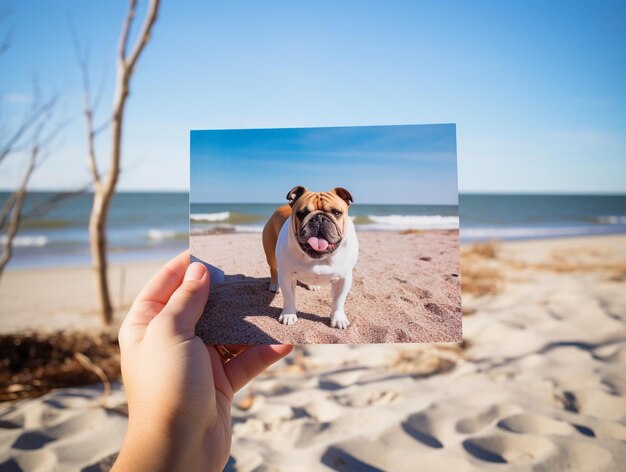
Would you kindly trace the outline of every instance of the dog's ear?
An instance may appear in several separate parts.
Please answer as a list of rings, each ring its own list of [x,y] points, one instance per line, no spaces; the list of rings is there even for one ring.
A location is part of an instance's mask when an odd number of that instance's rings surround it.
[[[288,201],[290,206],[294,206],[293,205],[307,190],[305,187],[301,186],[296,186],[290,190],[286,197]]]
[[[331,190],[335,193],[349,206],[353,202],[353,198],[349,191],[344,188],[338,187]]]

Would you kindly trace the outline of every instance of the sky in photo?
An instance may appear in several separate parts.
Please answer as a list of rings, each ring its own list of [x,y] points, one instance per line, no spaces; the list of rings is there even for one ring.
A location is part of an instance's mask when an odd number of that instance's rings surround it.
[[[300,184],[312,191],[326,191],[336,187],[344,187],[350,191],[356,203],[437,204],[458,204],[457,184],[455,126],[451,124],[433,125],[275,129],[191,131],[191,202],[226,203],[271,203],[284,202],[290,189]]]
[[[460,190],[479,192],[626,192],[626,1],[531,0],[520,2],[486,1],[337,1],[295,2],[290,0],[225,2],[190,0],[178,2],[164,1],[154,33],[133,77],[125,124],[120,190],[168,189],[186,191],[189,185],[189,130],[200,129],[316,127],[418,123],[456,123]],[[113,95],[117,42],[127,2],[69,0],[43,1],[3,1],[0,33],[10,32],[10,49],[0,57],[0,116],[15,124],[33,101],[32,77],[37,76],[42,93],[58,93],[61,103],[57,114],[66,124],[55,151],[32,179],[32,189],[76,189],[89,181],[80,74],[72,44],[71,23],[88,55],[94,89],[105,76],[96,123],[107,120]],[[4,162],[0,172],[0,188],[13,188],[21,175],[18,159]],[[110,137],[106,131],[98,139],[98,158],[105,167]],[[138,21],[142,18],[146,2],[139,1]]]

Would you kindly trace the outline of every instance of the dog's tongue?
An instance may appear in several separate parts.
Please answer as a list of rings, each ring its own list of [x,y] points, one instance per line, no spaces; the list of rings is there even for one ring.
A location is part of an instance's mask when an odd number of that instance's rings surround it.
[[[324,239],[322,238],[312,237],[307,240],[308,243],[314,250],[319,251],[323,251],[327,249],[329,245],[329,243]]]

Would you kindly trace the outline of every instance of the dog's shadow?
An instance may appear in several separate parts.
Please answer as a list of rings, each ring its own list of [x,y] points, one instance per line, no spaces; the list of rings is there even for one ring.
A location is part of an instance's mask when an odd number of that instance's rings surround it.
[[[246,319],[252,317],[270,317],[278,329],[281,325],[278,319],[282,311],[279,307],[271,306],[272,301],[278,295],[269,291],[270,277],[253,277],[242,274],[226,274],[220,269],[192,256],[192,262],[202,262],[207,268],[211,275],[211,294],[196,328],[196,334],[208,344],[264,344],[281,343],[270,333],[266,332]],[[320,323],[329,324],[329,318],[306,312],[298,311],[298,317]]]

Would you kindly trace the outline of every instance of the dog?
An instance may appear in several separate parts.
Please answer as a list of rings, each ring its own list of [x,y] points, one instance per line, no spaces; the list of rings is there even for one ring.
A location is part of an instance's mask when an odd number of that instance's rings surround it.
[[[312,192],[302,186],[296,186],[287,193],[288,204],[279,207],[269,219],[263,230],[262,239],[271,277],[270,292],[277,293],[282,288],[284,303],[279,321],[287,326],[297,322],[296,299],[296,286],[299,284],[310,290],[318,290],[321,284],[331,283],[332,301],[330,324],[333,328],[346,329],[349,323],[344,310],[344,305],[352,284],[352,272],[358,257],[358,242],[354,225],[348,214],[349,207],[354,200],[348,190],[338,187],[326,192]]]

